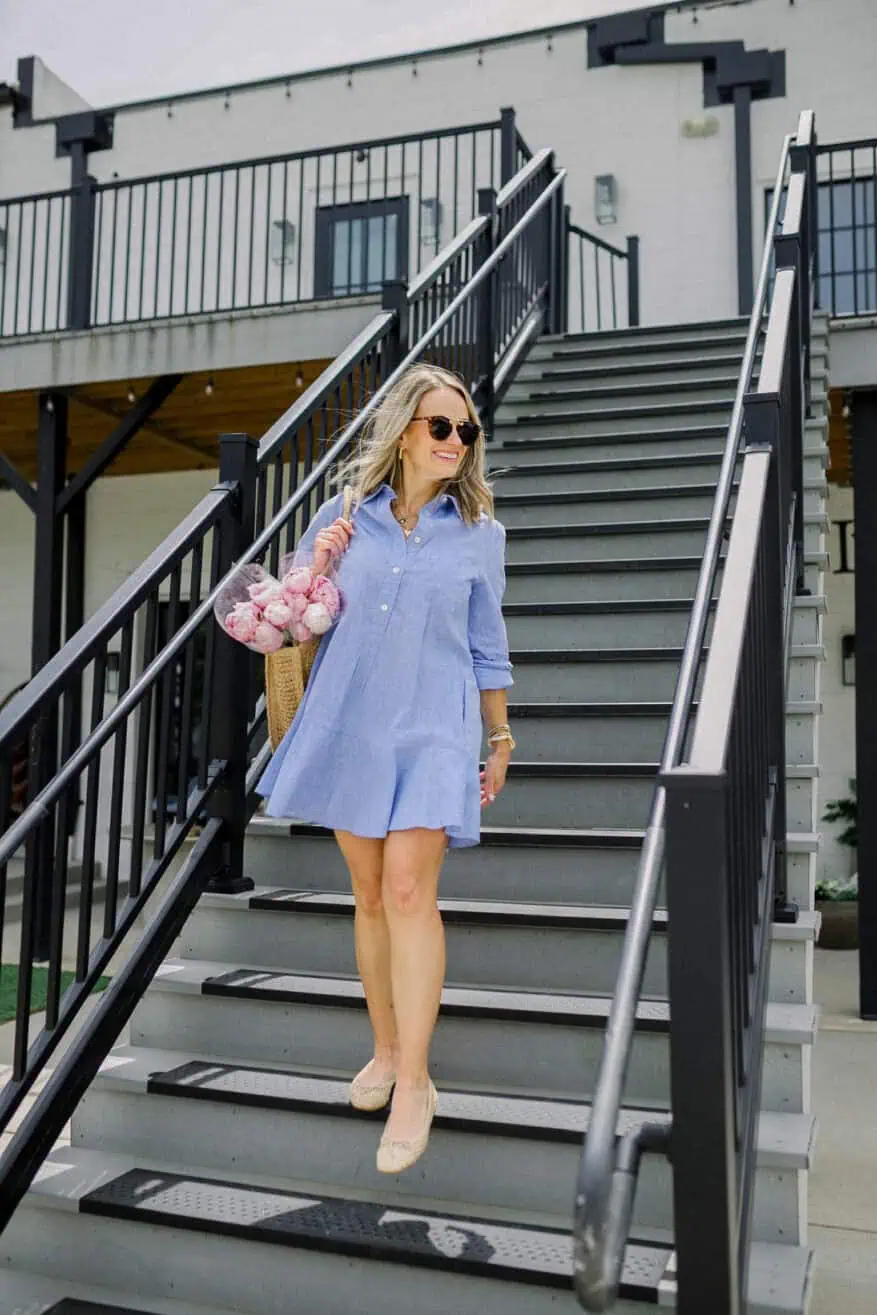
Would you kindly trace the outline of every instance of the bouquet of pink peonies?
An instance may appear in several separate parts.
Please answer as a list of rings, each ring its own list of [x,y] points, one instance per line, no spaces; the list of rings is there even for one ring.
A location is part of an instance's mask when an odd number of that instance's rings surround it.
[[[326,576],[315,574],[309,566],[292,566],[292,553],[281,559],[281,579],[275,578],[257,564],[248,564],[239,568],[229,583],[220,593],[214,605],[214,614],[221,628],[230,636],[254,652],[267,655],[293,644],[304,644],[318,638],[332,627],[343,612],[344,600],[342,590]]]

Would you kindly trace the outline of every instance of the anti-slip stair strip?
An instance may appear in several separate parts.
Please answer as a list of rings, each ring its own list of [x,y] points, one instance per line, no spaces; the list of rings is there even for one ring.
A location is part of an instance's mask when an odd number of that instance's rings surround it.
[[[443,1017],[487,1018],[497,1021],[520,1021],[573,1024],[580,1026],[604,1026],[608,1017],[611,999],[598,996],[577,996],[539,992],[455,987],[447,985],[440,996]],[[359,979],[289,973],[281,971],[240,968],[203,977],[200,988],[203,995],[255,1000],[365,1008],[364,997]],[[637,1008],[637,1026],[644,1031],[666,1032],[669,1024],[669,1008],[666,1002],[643,1000]]]
[[[134,1168],[80,1197],[80,1213],[323,1252],[568,1290],[571,1284],[572,1250],[570,1235],[545,1228],[506,1225],[461,1215],[448,1215],[363,1201],[265,1190],[242,1183]],[[622,1296],[654,1302],[671,1255],[670,1248],[634,1244],[628,1244],[621,1286]]]
[[[103,1304],[71,1298],[66,1298],[45,1310],[42,1315],[149,1315],[149,1313],[137,1308]]]
[[[439,898],[438,906],[446,923],[479,923],[492,926],[519,926],[534,928],[558,928],[603,931],[624,931],[627,925],[630,910],[620,907],[598,906],[583,907],[558,904]],[[332,913],[350,917],[355,907],[353,896],[339,892],[319,892],[291,889],[275,889],[233,898],[227,907],[299,915]],[[666,910],[655,910],[653,922],[656,931],[666,927]],[[215,900],[207,896],[203,907],[224,907],[224,897],[218,895]]]

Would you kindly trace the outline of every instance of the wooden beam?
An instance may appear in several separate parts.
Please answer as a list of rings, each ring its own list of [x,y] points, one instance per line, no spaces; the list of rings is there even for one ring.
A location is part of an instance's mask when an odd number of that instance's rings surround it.
[[[69,504],[92,484],[124,449],[137,432],[146,426],[148,420],[174,390],[183,378],[180,374],[162,376],[155,380],[144,395],[131,408],[104,442],[89,459],[62,493],[59,503],[59,511],[63,511]],[[73,393],[72,399],[77,401],[77,394]]]
[[[144,432],[148,432],[168,443],[195,454],[202,460],[211,461],[218,466],[218,453],[211,453],[190,440],[184,438],[153,419],[141,426]],[[70,400],[86,408],[119,420],[121,416],[119,408],[112,403],[102,401],[79,391],[70,391]]]
[[[13,464],[4,454],[0,451],[0,478],[14,491],[20,496],[32,512],[36,513],[37,505],[37,494],[31,484],[24,478]]]

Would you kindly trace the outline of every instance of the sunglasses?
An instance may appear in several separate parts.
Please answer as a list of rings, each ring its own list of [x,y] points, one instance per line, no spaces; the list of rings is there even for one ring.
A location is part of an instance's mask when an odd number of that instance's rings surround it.
[[[462,444],[467,447],[474,445],[481,433],[481,426],[470,420],[454,423],[446,416],[430,416],[428,417],[415,417],[412,422],[424,421],[429,425],[430,435],[435,441],[443,441],[448,439],[455,428]]]

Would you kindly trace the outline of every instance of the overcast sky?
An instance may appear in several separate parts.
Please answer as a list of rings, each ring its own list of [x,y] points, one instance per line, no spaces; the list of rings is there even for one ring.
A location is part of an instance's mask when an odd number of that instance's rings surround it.
[[[101,106],[215,86],[476,39],[638,7],[636,0],[0,0],[0,81],[14,81],[19,56],[36,55],[92,105]]]

